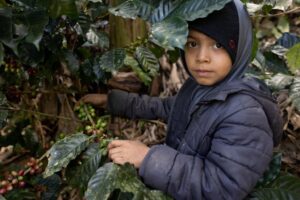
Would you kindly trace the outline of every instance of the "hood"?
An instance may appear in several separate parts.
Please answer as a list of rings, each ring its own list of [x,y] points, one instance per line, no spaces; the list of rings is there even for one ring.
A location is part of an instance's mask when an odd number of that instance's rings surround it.
[[[252,26],[250,16],[249,16],[243,3],[239,0],[233,0],[237,10],[239,22],[238,23],[239,29],[238,44],[236,57],[231,70],[224,80],[219,83],[217,84],[219,84],[237,79],[243,77],[244,74],[249,64],[251,59],[252,45],[253,36],[252,33]],[[184,52],[182,49],[180,52],[182,61],[187,72],[190,74],[187,68],[184,56]],[[206,86],[201,86],[204,87],[208,87]]]
[[[191,76],[187,82],[194,82],[196,89],[190,92],[190,98],[192,98],[197,102],[206,102],[216,100],[225,101],[228,95],[239,92],[241,92],[252,97],[259,102],[262,106],[268,119],[269,125],[273,131],[273,141],[275,147],[279,144],[282,134],[283,121],[280,114],[280,110],[268,87],[261,81],[257,79],[244,77],[245,72],[251,61],[252,47],[253,36],[252,33],[252,26],[250,17],[243,3],[239,0],[233,0],[236,7],[239,19],[239,32],[238,45],[236,57],[231,70],[224,80],[212,86],[205,86],[198,84]],[[187,72],[189,73],[187,69],[183,51],[181,51],[181,57]],[[190,113],[198,106],[192,105],[190,108]],[[185,103],[186,99],[178,102],[179,105]]]

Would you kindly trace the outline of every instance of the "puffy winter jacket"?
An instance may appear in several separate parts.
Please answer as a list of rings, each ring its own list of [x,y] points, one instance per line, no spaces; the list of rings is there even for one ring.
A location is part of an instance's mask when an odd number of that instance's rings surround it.
[[[145,158],[139,171],[140,175],[145,183],[150,187],[164,191],[176,199],[183,199],[196,200],[207,199],[218,200],[243,199],[253,188],[268,166],[271,159],[273,146],[279,142],[282,128],[282,123],[278,108],[268,91],[263,91],[261,84],[253,79],[246,78],[241,81],[229,84],[207,95],[205,99],[200,102],[195,98],[192,103],[187,101],[187,95],[192,93],[198,85],[192,78],[188,80],[176,96],[165,99],[155,97],[141,96],[117,90],[110,92],[108,109],[112,114],[134,119],[138,118],[155,119],[160,118],[168,121],[168,130],[166,144],[153,146]],[[181,112],[185,107],[190,109],[185,109],[186,115]],[[191,109],[188,105],[194,105]]]

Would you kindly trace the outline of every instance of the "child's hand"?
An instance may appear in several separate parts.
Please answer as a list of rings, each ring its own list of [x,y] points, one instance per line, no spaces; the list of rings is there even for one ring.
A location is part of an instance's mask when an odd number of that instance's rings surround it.
[[[107,94],[88,94],[84,96],[78,101],[78,104],[83,103],[92,104],[94,106],[101,108],[106,108],[107,102]]]
[[[144,144],[138,141],[122,140],[115,140],[111,142],[110,142],[108,146],[108,153],[109,157],[114,163],[119,164],[125,164],[127,161],[135,166],[135,168],[139,168],[142,162],[149,150],[149,147],[148,147]]]

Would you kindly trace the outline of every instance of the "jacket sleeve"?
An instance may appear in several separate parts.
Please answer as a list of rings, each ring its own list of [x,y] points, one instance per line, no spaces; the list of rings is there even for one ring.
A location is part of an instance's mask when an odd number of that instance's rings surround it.
[[[205,199],[220,200],[237,200],[245,198],[252,190],[263,173],[266,170],[271,159],[273,146],[271,131],[268,126],[266,117],[262,110],[256,107],[238,111],[225,118],[218,126],[211,141],[211,148],[205,157],[187,155],[179,152],[165,145],[157,145],[152,147],[142,163],[139,173],[145,183],[149,186],[163,191],[169,194],[176,199],[194,199],[201,200]],[[196,128],[195,132],[201,130]]]
[[[172,105],[174,101],[175,97],[169,97],[164,99],[157,97],[151,97],[147,95],[140,95],[119,90],[112,90],[108,95],[108,99],[107,110],[113,115],[130,118],[131,119],[161,119],[167,121]]]

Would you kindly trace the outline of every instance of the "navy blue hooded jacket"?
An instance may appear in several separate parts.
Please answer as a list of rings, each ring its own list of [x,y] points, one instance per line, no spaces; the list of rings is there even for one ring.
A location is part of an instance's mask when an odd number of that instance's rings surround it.
[[[218,200],[237,200],[245,198],[254,187],[267,168],[272,156],[273,147],[279,143],[282,130],[282,121],[277,105],[268,89],[256,79],[243,77],[244,71],[249,63],[251,54],[252,34],[250,20],[241,2],[234,0],[239,16],[239,23],[240,27],[238,49],[236,59],[230,73],[221,84],[206,88],[198,84],[193,78],[189,78],[184,84],[176,96],[163,99],[156,97],[142,96],[117,90],[113,90],[108,97],[108,110],[114,115],[126,117],[133,119],[141,118],[146,119],[163,119],[168,123],[166,144],[152,146],[142,163],[139,173],[145,184],[153,188],[166,192],[176,199],[199,200],[205,199]]]

